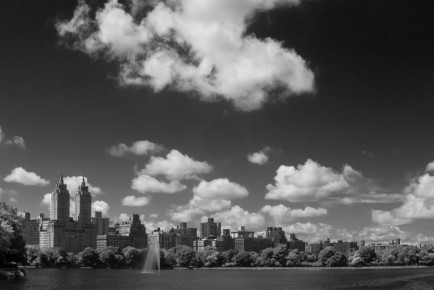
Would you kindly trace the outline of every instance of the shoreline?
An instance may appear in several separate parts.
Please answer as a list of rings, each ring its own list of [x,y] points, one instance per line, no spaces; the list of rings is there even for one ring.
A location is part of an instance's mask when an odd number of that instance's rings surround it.
[[[353,267],[223,267],[205,268],[207,267],[199,268],[194,268],[193,270],[220,270],[224,271],[229,270],[253,270],[257,271],[266,270],[280,271],[293,270],[309,270],[313,271],[318,270],[371,270],[369,269],[376,270],[399,269],[419,269],[432,268],[432,266],[415,265],[417,266],[375,266]],[[181,267],[176,267],[172,270],[191,270],[187,268]]]

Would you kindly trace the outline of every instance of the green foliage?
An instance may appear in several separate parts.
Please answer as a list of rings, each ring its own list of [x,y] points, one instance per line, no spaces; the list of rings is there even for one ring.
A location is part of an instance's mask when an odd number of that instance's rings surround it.
[[[77,255],[77,261],[81,266],[86,267],[96,267],[100,265],[101,263],[98,252],[92,248],[88,247],[85,249]]]
[[[169,258],[172,262],[170,263],[174,266],[184,267],[188,267],[194,265],[196,261],[196,254],[192,248],[188,246],[182,245],[181,245],[170,249],[166,255],[166,262]]]
[[[243,267],[250,267],[255,264],[255,260],[254,260],[251,252],[247,252],[241,251],[243,252],[240,252],[236,255],[233,258],[233,262],[234,262],[236,266]]]
[[[124,258],[121,251],[118,247],[112,247],[110,246],[98,251],[99,257],[99,259],[105,267],[121,267],[125,264]]]
[[[122,253],[125,259],[125,265],[131,267],[136,267],[134,268],[140,267],[143,265],[144,261],[144,251],[137,249],[133,247],[129,246],[129,247],[122,249]]]
[[[5,265],[11,262],[25,264],[27,260],[26,255],[25,243],[23,238],[21,234],[22,223],[22,219],[17,215],[17,211],[3,202],[0,202],[0,266]]]
[[[346,266],[347,264],[347,257],[343,254],[339,252],[332,247],[328,246],[321,251],[318,256],[318,260],[315,266],[320,265],[330,267],[337,267]]]

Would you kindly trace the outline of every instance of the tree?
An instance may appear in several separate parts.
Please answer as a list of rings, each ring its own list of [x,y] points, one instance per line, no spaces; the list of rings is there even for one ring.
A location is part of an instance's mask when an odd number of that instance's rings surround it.
[[[173,264],[182,267],[188,267],[194,264],[195,262],[196,254],[192,248],[188,246],[184,245],[181,245],[174,247],[169,250],[170,256],[167,257],[175,260],[174,261]]]
[[[125,259],[125,264],[130,267],[140,267],[143,263],[143,252],[140,250],[136,248],[130,246],[125,248],[122,251],[122,253]]]
[[[88,247],[78,254],[78,262],[81,266],[86,267],[97,267],[100,263],[99,256],[97,251],[90,247]]]
[[[109,246],[99,251],[99,259],[103,264],[104,265],[108,267],[118,267],[123,266],[124,262],[124,258],[119,248],[117,247]]]
[[[228,266],[232,266],[233,264],[233,257],[238,254],[238,251],[233,249],[231,249],[222,253],[223,259],[223,265]]]
[[[39,246],[35,245],[27,245],[26,248],[27,264],[32,265],[34,265],[35,261],[38,257],[40,253],[40,249]]]
[[[329,267],[334,267],[343,266],[347,265],[347,257],[343,254],[337,251],[332,247],[328,246],[321,251],[318,256],[318,264],[325,266],[323,265],[325,265]]]
[[[274,257],[274,249],[272,248],[267,248],[263,250],[262,249],[260,256],[260,258],[258,264],[260,264],[262,266],[268,267],[272,267],[276,266],[276,260]]]
[[[11,262],[25,264],[27,260],[26,255],[25,242],[22,236],[21,232],[22,224],[22,220],[17,214],[17,210],[7,205],[3,202],[0,202],[0,266],[5,265]]]
[[[294,267],[301,266],[302,262],[302,257],[299,253],[297,249],[293,250],[288,254],[288,255],[286,259],[286,266],[290,267]]]
[[[377,255],[374,248],[370,247],[363,247],[362,249],[356,252],[355,257],[357,256],[361,258],[364,263],[369,264],[373,262],[377,257]]]
[[[240,252],[236,255],[234,256],[233,260],[236,266],[243,267],[250,267],[253,265],[254,261],[251,253],[249,252],[241,251],[243,252]]]
[[[275,266],[285,266],[287,261],[287,258],[289,251],[286,245],[284,244],[279,244],[273,251],[273,257],[275,261]]]

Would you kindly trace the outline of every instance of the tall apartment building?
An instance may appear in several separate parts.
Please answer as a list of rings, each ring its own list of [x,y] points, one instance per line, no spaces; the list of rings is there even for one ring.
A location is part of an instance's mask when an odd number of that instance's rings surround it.
[[[37,220],[31,220],[30,218],[30,214],[29,212],[25,212],[23,218],[23,227],[21,232],[25,242],[26,242],[26,245],[39,245],[39,224]]]
[[[65,223],[69,221],[70,197],[69,190],[68,192],[67,186],[64,182],[62,174],[59,181],[53,193],[51,194],[50,205],[50,220],[54,221],[63,222]]]
[[[207,238],[213,236],[213,237],[217,237],[221,236],[221,223],[217,222],[216,221],[215,223],[213,218],[208,218],[208,221],[205,223],[200,223],[200,237],[203,238]]]
[[[254,237],[251,237],[247,238],[235,238],[234,240],[234,244],[235,250],[249,252],[253,251],[258,253],[263,250],[267,248],[273,247],[273,242],[268,238]]]
[[[287,240],[285,234],[285,233],[281,227],[267,227],[266,232],[266,236],[264,237],[271,239],[272,243],[273,241],[273,246],[277,246],[279,244],[287,244]]]
[[[42,226],[39,233],[39,244],[41,248],[52,247],[58,247],[62,248],[68,252],[78,253],[88,247],[96,248],[96,226],[91,223],[90,215],[91,209],[91,196],[85,183],[84,179],[75,196],[75,203],[79,208],[75,214],[75,222],[70,216],[69,204],[70,202],[70,194],[61,174],[59,182],[51,195],[50,206],[50,221],[42,221]]]
[[[98,211],[95,211],[95,217],[92,217],[90,222],[96,226],[97,235],[108,235],[109,233],[109,218],[103,218],[102,216],[102,212]]]
[[[145,226],[141,223],[140,218],[138,214],[133,214],[133,217],[128,221],[123,222],[120,224],[116,224],[114,233],[108,233],[104,235],[97,235],[97,248],[103,248],[109,246],[116,246],[122,248],[129,246],[137,248],[146,248],[148,244],[148,237]],[[107,229],[108,232],[108,226]]]
[[[303,241],[297,238],[295,234],[291,233],[290,235],[290,239],[288,242],[288,249],[291,250],[297,249],[299,252],[304,251],[305,251],[306,243]]]
[[[85,183],[84,176],[81,184],[78,188],[77,192],[75,196],[75,211],[74,220],[78,222],[81,226],[83,226],[87,224],[91,224],[91,202],[92,198],[90,194],[88,186],[87,187]]]

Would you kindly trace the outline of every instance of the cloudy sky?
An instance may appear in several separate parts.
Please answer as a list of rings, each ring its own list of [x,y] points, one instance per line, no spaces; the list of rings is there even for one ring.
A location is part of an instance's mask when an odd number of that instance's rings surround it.
[[[72,197],[83,175],[89,183],[95,208],[116,221],[139,212],[149,229],[160,226],[166,229],[184,221],[196,227],[202,219],[212,216],[232,231],[242,225],[259,233],[269,226],[280,226],[308,241],[327,238],[349,240],[386,241],[399,237],[406,242],[432,243],[434,239],[434,137],[431,130],[434,124],[434,44],[433,1],[353,0],[217,0],[145,0],[29,1],[5,0],[0,6],[0,199],[32,214],[48,213],[47,198],[63,172]]]

